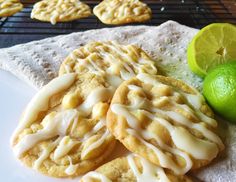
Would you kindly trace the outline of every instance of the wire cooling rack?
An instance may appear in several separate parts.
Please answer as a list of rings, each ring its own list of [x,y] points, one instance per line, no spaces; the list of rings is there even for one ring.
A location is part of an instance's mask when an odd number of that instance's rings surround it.
[[[174,20],[186,25],[197,28],[201,28],[206,25],[215,22],[225,22],[232,23],[236,24],[236,2],[233,0],[225,0],[223,1],[217,0],[206,1],[200,0],[199,1],[193,0],[144,0],[142,1],[148,4],[152,10],[152,18],[149,22],[141,23],[143,25],[158,25],[168,20]],[[87,18],[78,20],[72,22],[64,23],[57,23],[56,25],[52,25],[49,23],[31,19],[30,14],[34,3],[38,1],[34,0],[20,0],[24,5],[24,9],[20,12],[10,17],[5,17],[0,19],[0,47],[7,47],[16,44],[44,38],[61,34],[65,34],[73,32],[82,31],[107,27],[116,27],[112,26],[105,25],[98,20],[95,16],[91,16]],[[101,1],[89,0],[82,1],[86,3],[92,8]],[[131,25],[141,25],[138,22]]]

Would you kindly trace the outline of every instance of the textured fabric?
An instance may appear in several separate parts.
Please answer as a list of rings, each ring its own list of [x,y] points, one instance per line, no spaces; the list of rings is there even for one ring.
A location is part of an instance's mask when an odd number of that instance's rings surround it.
[[[34,87],[39,88],[49,82],[52,78],[56,77],[60,64],[69,53],[73,50],[91,41],[99,41],[114,40],[122,44],[136,44],[148,52],[156,60],[158,65],[169,75],[172,75],[178,78],[182,78],[189,83],[196,83],[195,87],[200,85],[200,80],[189,71],[186,62],[186,47],[189,42],[197,30],[184,26],[172,21],[169,21],[161,25],[153,27],[147,26],[130,26],[114,28],[108,28],[83,32],[75,33],[67,35],[59,36],[16,46],[0,50],[0,67],[11,72]]]

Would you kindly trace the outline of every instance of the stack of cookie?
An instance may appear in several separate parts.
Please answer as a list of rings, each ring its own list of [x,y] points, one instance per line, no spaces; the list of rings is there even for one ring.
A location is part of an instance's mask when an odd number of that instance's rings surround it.
[[[217,123],[213,118],[213,113],[205,102],[200,93],[183,82],[169,77],[161,76],[153,60],[140,48],[134,45],[120,45],[114,42],[93,42],[73,51],[62,64],[59,71],[59,76],[51,81],[40,90],[29,103],[24,112],[17,128],[12,137],[12,145],[14,153],[18,159],[28,166],[47,175],[57,177],[74,177],[88,173],[80,180],[84,182],[89,181],[136,181],[140,182],[147,181],[192,181],[185,174],[191,170],[200,168],[210,163],[225,147],[216,133]],[[113,150],[118,142],[121,142],[130,152],[130,154],[104,164],[105,160],[113,154]]]

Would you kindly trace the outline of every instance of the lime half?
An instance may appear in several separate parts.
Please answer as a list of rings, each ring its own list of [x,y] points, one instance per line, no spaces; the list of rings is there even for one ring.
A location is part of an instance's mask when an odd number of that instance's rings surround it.
[[[191,70],[196,74],[202,77],[205,77],[208,71],[213,68],[220,64],[236,60],[236,26],[226,23],[214,23],[207,26],[200,30],[189,45],[187,51],[188,64],[189,64]]]

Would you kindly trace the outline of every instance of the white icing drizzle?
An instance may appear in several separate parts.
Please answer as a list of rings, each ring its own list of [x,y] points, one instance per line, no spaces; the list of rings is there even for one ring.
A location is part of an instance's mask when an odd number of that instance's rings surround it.
[[[65,66],[66,73],[71,73],[72,72],[72,68],[67,64],[63,64],[64,68]]]
[[[199,123],[193,123],[188,119],[180,114],[176,112],[170,111],[166,111],[167,115],[176,122],[183,125],[196,130],[200,132],[204,137],[209,139],[211,141],[217,144],[222,151],[224,147],[224,146],[221,140],[216,134],[209,130],[201,124]]]
[[[68,159],[70,163],[70,165],[66,168],[65,173],[69,175],[71,175],[75,174],[77,169],[78,169],[79,165],[80,164],[73,165],[73,164],[72,160],[70,156],[68,156]]]
[[[103,144],[106,139],[110,134],[108,130],[106,130],[106,132],[100,137],[102,138],[100,138],[89,146],[89,147],[82,151],[81,156],[81,158],[83,158],[91,151],[97,148]]]
[[[189,132],[185,129],[180,127],[177,127],[172,131],[171,136],[172,138],[174,143],[178,148],[191,154],[194,158],[199,159],[207,160],[211,160],[216,157],[219,150],[216,144],[205,140],[199,139],[195,137]]]
[[[136,76],[140,81],[141,81],[145,83],[153,85],[157,85],[161,84],[161,83],[157,81],[154,77],[148,76],[150,75],[143,73],[141,73]]]
[[[108,84],[116,88],[124,81],[118,76],[110,74],[106,74],[106,80]]]
[[[106,79],[108,83],[112,86],[116,88],[119,86],[122,81],[127,80],[135,76],[136,76],[136,72],[143,72],[141,68],[145,65],[147,65],[151,68],[150,72],[152,73],[157,72],[157,71],[154,65],[151,60],[147,60],[143,58],[138,58],[137,62],[129,55],[124,51],[128,51],[131,52],[137,56],[137,57],[140,55],[137,55],[136,50],[133,50],[132,46],[126,46],[127,50],[123,48],[125,46],[120,46],[120,45],[114,42],[104,42],[102,46],[96,46],[97,52],[93,52],[88,56],[84,59],[76,58],[75,53],[74,51],[70,56],[72,59],[76,59],[77,61],[77,66],[81,66],[87,68],[89,72],[99,75],[105,76]],[[89,46],[84,46],[85,51],[89,53],[91,52],[89,48]],[[104,63],[102,64],[100,60],[102,60],[102,62],[108,63],[108,67],[104,68]],[[106,48],[110,50],[110,51],[104,49],[103,46]],[[70,73],[70,70],[66,70],[66,72],[69,71]]]
[[[117,23],[123,22],[124,19],[128,19],[130,17],[134,18],[134,22],[136,18],[137,17],[146,15],[147,17],[151,12],[149,8],[148,8],[146,4],[140,1],[134,0],[104,0],[98,5],[94,7],[94,11],[95,15],[99,17],[103,22],[112,23],[116,22]]]
[[[153,112],[166,115],[175,121],[184,125],[189,128],[195,129],[202,133],[202,135],[218,145],[221,151],[222,150],[224,149],[224,145],[219,137],[214,133],[205,127],[202,126],[201,123],[194,123],[190,121],[190,120],[179,113],[178,112],[168,111],[163,111],[159,109],[152,107],[148,108]],[[195,94],[197,95],[183,93],[187,100],[194,109],[193,111],[188,105],[184,104],[178,104],[172,101],[167,97],[168,100],[177,107],[180,107],[196,118],[195,113],[201,120],[201,121],[215,127],[217,126],[217,122],[213,119],[209,117],[205,114],[200,111],[200,110],[203,100],[202,96],[199,94]],[[139,74],[137,77],[142,81],[146,83],[157,85],[164,85],[156,80],[152,77],[146,74]],[[174,94],[178,94],[178,92],[174,92]],[[151,103],[148,104],[151,105]]]
[[[120,51],[121,47],[117,44],[113,43],[115,46],[111,45],[106,45],[117,54],[110,55],[112,54],[108,54],[108,59],[107,59],[110,63],[110,64],[114,66],[116,65],[121,68],[120,71],[120,75],[123,80],[127,80],[135,76],[136,75],[134,71],[135,68],[138,72],[139,70],[141,65],[143,64],[149,64],[150,66],[150,61],[149,61],[142,59],[142,64],[139,62],[139,61],[141,58],[136,62],[129,56],[121,50]],[[153,70],[151,71],[155,70],[156,72],[156,70],[153,66]],[[118,47],[120,48],[117,48]],[[122,60],[124,61],[121,61]]]
[[[180,150],[170,147],[163,142],[155,133],[145,131],[141,131],[143,136],[145,140],[155,139],[158,145],[159,146],[166,151],[167,151],[175,155],[180,156],[186,161],[186,164],[184,168],[180,169],[179,168],[179,167],[170,157],[165,155],[160,149],[158,149],[153,145],[143,140],[142,142],[147,144],[146,145],[149,147],[158,155],[162,156],[160,160],[161,164],[163,164],[163,167],[173,166],[172,167],[174,171],[180,171],[177,173],[183,174],[190,170],[192,166],[192,162],[190,156],[186,153]],[[141,140],[142,140],[137,134],[136,136],[134,130],[130,131],[126,131],[135,136]]]
[[[60,16],[58,12],[57,11],[53,11],[51,18],[50,16],[50,21],[52,25],[55,25],[56,24],[59,17]]]
[[[171,169],[177,174],[184,174],[190,170],[192,166],[192,162],[190,156],[180,150],[172,148],[162,142],[156,135],[152,133],[150,134],[147,132],[142,132],[144,140],[137,134],[135,130],[131,129],[127,129],[127,132],[140,140],[140,141],[154,152],[158,158],[161,166],[167,168]],[[162,150],[162,149],[173,154],[181,156],[186,161],[186,165],[182,168],[179,167],[169,155],[166,155]],[[155,139],[160,147],[160,148],[153,145],[145,141],[145,140],[152,139],[154,138]]]
[[[191,113],[190,114],[194,112],[200,119],[201,117],[201,120],[210,125],[213,127],[217,127],[217,123],[214,119],[209,117],[205,114],[200,111],[200,109],[204,100],[204,99],[199,93],[193,94],[191,94],[183,93],[181,90],[180,93],[176,92],[172,93],[174,94],[183,95],[191,106],[194,108],[194,111],[188,106],[186,105],[182,105],[175,103],[173,104],[175,104],[182,108],[188,110],[186,111]],[[144,73],[141,73],[137,75],[137,78],[143,82],[146,83],[154,85],[164,85],[152,77]]]
[[[159,123],[164,126],[168,130],[175,145],[180,149],[187,152],[193,156],[194,158],[201,159],[210,160],[213,158],[215,158],[218,152],[217,144],[206,141],[197,138],[185,129],[181,127],[175,127],[168,122],[167,120],[160,118],[158,118],[154,115],[146,111],[144,111],[145,115],[149,117],[153,121],[155,121]]]
[[[127,158],[129,165],[132,171],[136,178],[137,182],[170,182],[170,181],[162,168],[154,165],[150,163],[150,162],[145,159],[141,157],[139,157],[140,163],[141,161],[142,169],[142,174],[139,170],[136,164],[135,165],[134,156],[132,155],[128,155]]]
[[[102,74],[100,73],[105,73],[103,69],[101,68],[100,67],[96,62],[96,61],[91,58],[93,55],[92,53],[89,57],[88,55],[88,61],[87,65],[92,67],[90,67],[90,70],[95,72],[94,73],[98,74],[98,73]]]
[[[86,116],[90,114],[94,105],[99,102],[103,102],[108,101],[112,98],[114,91],[114,90],[115,89],[111,88],[98,87],[90,93],[86,99],[78,108],[79,111]]]
[[[121,115],[125,117],[129,125],[132,129],[127,129],[127,132],[137,138],[144,144],[153,150],[157,156],[160,162],[161,166],[172,169],[174,171],[179,174],[180,173],[182,174],[187,172],[187,171],[191,169],[192,165],[192,162],[189,156],[183,152],[180,151],[167,146],[167,145],[162,142],[162,141],[156,134],[152,133],[146,131],[141,129],[141,127],[137,124],[139,123],[136,118],[136,117],[131,114],[125,107],[119,104],[114,104],[111,106],[111,110],[115,113],[119,115]],[[163,149],[174,154],[179,155],[187,161],[186,166],[182,169],[177,165],[175,163],[170,157],[170,156],[164,154],[164,152],[160,149]],[[146,140],[152,139],[152,138],[156,139],[157,142],[160,147],[160,148],[153,145],[145,141]],[[139,133],[143,136],[141,138],[137,133]],[[145,140],[141,139],[144,138]]]
[[[136,75],[131,72],[129,72],[123,69],[121,69],[120,74],[121,78],[124,80],[128,80],[132,78],[132,77],[136,77],[134,76]]]
[[[37,16],[48,16],[50,17],[50,21],[54,26],[59,20],[63,20],[66,18],[71,17],[69,16],[74,15],[78,16],[78,18],[82,17],[86,17],[90,15],[91,13],[89,7],[85,4],[82,3],[78,0],[43,0],[39,2],[35,4],[34,3],[33,9],[31,13],[31,18],[37,18]]]
[[[197,123],[192,122],[185,116],[181,114],[176,111],[167,111],[159,109],[153,106],[151,102],[145,98],[141,99],[137,99],[138,101],[134,102],[129,106],[118,104],[113,104],[110,109],[117,115],[125,117],[131,129],[127,129],[127,132],[137,138],[145,145],[152,150],[157,156],[161,166],[171,169],[178,174],[183,174],[190,170],[192,166],[192,161],[188,154],[192,156],[197,159],[207,160],[211,160],[216,157],[217,153],[224,148],[224,146],[220,138],[201,123],[207,123],[213,126],[216,121],[210,118],[200,111],[200,109],[202,102],[198,95],[192,95],[188,94],[187,96],[183,94],[186,98],[186,99],[192,107],[192,108],[185,104],[179,104],[172,101],[169,97],[165,97],[169,102],[191,114],[191,116],[197,119],[196,114],[201,120],[201,122]],[[139,126],[139,122],[135,116],[131,113],[138,110],[141,112],[153,121],[158,123],[165,127],[168,131],[174,143],[177,147],[177,149],[170,147],[164,143],[162,141],[154,132],[146,131]],[[137,77],[143,82],[157,86],[164,85],[152,77],[145,74],[139,74]],[[170,156],[166,155],[162,150],[167,151],[172,154],[180,156],[184,159],[186,163],[184,167],[181,167],[177,165]],[[181,126],[184,126],[192,130],[196,130],[202,134],[207,140],[198,138],[191,133],[186,129]],[[135,85],[130,85],[127,87],[131,90],[139,90],[143,88],[141,88]],[[155,139],[157,146],[155,146],[145,141],[146,140]],[[179,125],[178,127],[174,125],[168,121],[170,119]],[[174,95],[178,93],[174,91]],[[141,137],[137,134],[139,133]],[[155,115],[158,114],[158,117]],[[145,140],[141,139],[144,138]]]
[[[196,115],[200,118],[201,118],[201,120],[213,127],[216,128],[217,127],[217,123],[216,120],[215,120],[211,118],[199,111],[196,111]]]
[[[42,151],[38,158],[34,164],[34,168],[39,168],[45,159],[47,159],[54,150],[53,159],[56,160],[68,154],[73,147],[78,144],[85,141],[90,137],[98,132],[105,127],[105,118],[103,118],[99,121],[97,123],[90,132],[89,132],[82,138],[74,140],[68,136],[68,127],[71,131],[75,130],[78,123],[79,117],[86,117],[91,114],[94,105],[100,102],[106,102],[110,100],[113,95],[114,89],[110,88],[98,87],[92,91],[84,101],[78,108],[58,111],[54,111],[49,114],[43,119],[41,123],[43,128],[32,134],[28,134],[22,137],[14,147],[13,150],[16,156],[20,157],[27,151],[32,148],[37,144],[41,142],[58,136],[58,138],[46,147]],[[66,74],[54,80],[47,85],[40,91],[34,102],[30,102],[30,107],[26,113],[24,122],[21,127],[18,133],[31,124],[37,117],[40,111],[44,111],[48,109],[48,103],[51,96],[59,92],[68,88],[75,81],[76,74]],[[83,151],[81,155],[82,157],[89,153],[90,151],[95,149],[102,145],[108,135],[110,134],[107,129],[100,138]],[[79,165],[73,165],[70,158],[70,165],[65,171],[68,175],[72,175],[78,166]],[[26,118],[27,119],[31,119],[30,123]],[[34,115],[31,116],[31,111]],[[33,119],[30,117],[35,117]]]
[[[137,91],[142,90],[141,87],[139,87],[135,85],[128,85],[129,90],[133,90]]]
[[[187,99],[191,105],[192,106],[196,109],[200,109],[202,105],[202,100],[203,98],[199,95],[195,95],[183,93],[184,95]]]
[[[78,112],[77,115],[77,117],[75,117],[71,127],[71,131],[70,129],[71,133],[73,133],[73,131],[75,131],[78,123],[78,119],[79,120],[81,116],[80,112]]]
[[[217,127],[217,122],[213,119],[204,114],[200,111],[200,109],[204,100],[204,98],[199,94],[194,95],[185,93],[182,93],[186,98],[190,105],[194,108],[196,113],[201,119],[202,120],[207,123],[213,127]]]
[[[46,111],[48,108],[48,103],[50,98],[54,95],[70,87],[73,83],[75,81],[76,75],[75,73],[69,73],[71,74],[66,74],[61,76],[54,79],[42,88],[33,98],[28,105],[17,128],[16,129],[13,134],[11,141],[13,143],[15,139],[22,130],[27,127],[31,124],[37,119],[38,113],[42,111]]]
[[[45,147],[39,157],[34,163],[33,168],[35,169],[39,169],[39,168],[43,162],[45,160],[49,157],[50,153],[54,150],[59,143],[62,138],[63,137],[59,137],[52,143],[48,145],[50,146]]]
[[[141,157],[140,157],[137,155],[131,154],[126,157],[127,159],[128,164],[134,175],[136,179],[135,180],[135,181],[140,182],[170,182],[163,168],[162,168],[151,163],[145,159]],[[92,171],[83,176],[82,181],[85,182],[91,182],[94,180],[92,179],[97,179],[102,182],[111,182],[111,180],[107,177],[101,173],[94,171]],[[142,172],[139,170],[135,162],[134,157],[138,157],[136,158],[140,161],[142,168]]]
[[[93,182],[93,179],[98,179],[102,182],[112,182],[112,181],[102,174],[94,171],[92,171],[83,176],[82,180],[84,181],[82,182]]]
[[[80,140],[84,141],[86,140],[93,135],[95,133],[96,133],[105,126],[105,118],[103,118],[98,122],[97,123],[90,132],[89,132],[83,137],[84,138]]]
[[[78,141],[74,141],[68,136],[64,136],[63,139],[62,139],[54,152],[54,160],[56,160],[66,155],[73,147],[79,143]]]
[[[55,116],[48,115],[43,119],[42,123],[45,123],[44,128],[40,130],[33,134],[29,134],[24,136],[16,145],[13,149],[16,156],[19,157],[25,152],[30,149],[38,143],[44,140],[46,140],[54,137],[59,135],[60,136],[65,136],[67,131],[67,130],[74,120],[74,118],[78,116],[78,112],[74,109],[70,109],[72,110],[68,110],[57,113],[55,113]]]

